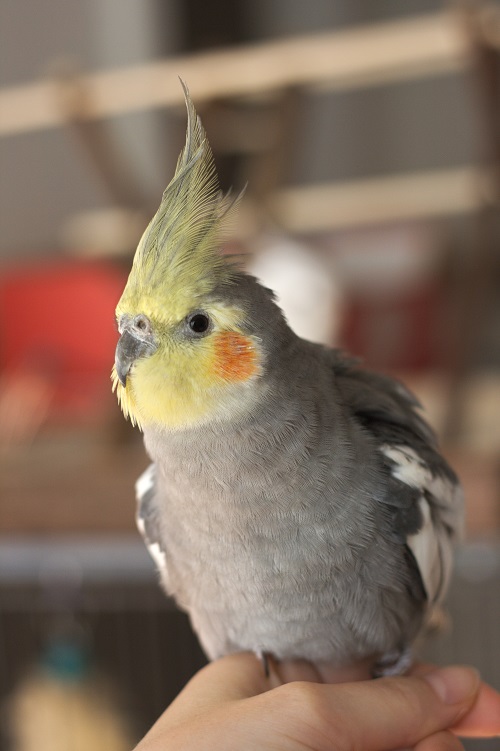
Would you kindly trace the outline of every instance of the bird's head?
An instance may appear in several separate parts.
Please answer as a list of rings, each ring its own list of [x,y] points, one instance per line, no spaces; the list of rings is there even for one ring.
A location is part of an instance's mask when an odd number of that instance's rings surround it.
[[[167,429],[192,427],[212,419],[228,419],[236,412],[250,408],[266,365],[266,349],[259,334],[260,322],[272,316],[275,326],[285,325],[268,291],[237,269],[233,262],[219,250],[220,232],[231,202],[220,191],[209,145],[186,88],[185,90],[188,118],[186,144],[179,158],[174,177],[164,192],[160,207],[145,231],[137,249],[129,278],[116,310],[120,338],[117,345],[112,378],[123,413],[142,428],[150,424]]]

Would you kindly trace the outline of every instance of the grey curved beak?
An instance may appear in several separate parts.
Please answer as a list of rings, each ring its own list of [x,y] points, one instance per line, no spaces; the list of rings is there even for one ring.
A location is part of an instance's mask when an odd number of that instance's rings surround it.
[[[132,366],[138,358],[148,356],[154,353],[156,346],[153,342],[136,337],[133,333],[126,329],[121,335],[118,341],[115,353],[115,369],[121,384],[125,386],[128,375]]]

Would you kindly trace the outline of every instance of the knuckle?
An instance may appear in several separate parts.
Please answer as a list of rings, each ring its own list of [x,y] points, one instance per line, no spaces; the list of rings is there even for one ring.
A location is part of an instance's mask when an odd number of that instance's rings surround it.
[[[305,681],[295,681],[283,685],[278,689],[282,703],[291,709],[296,709],[300,707],[301,711],[313,715],[319,711],[319,707],[321,703],[320,692],[317,685],[313,683]]]
[[[276,690],[279,695],[280,710],[286,718],[288,730],[305,748],[324,749],[330,749],[334,740],[336,751],[350,751],[352,745],[346,729],[346,724],[341,715],[340,710],[332,710],[331,705],[325,697],[323,688],[320,684],[304,681],[297,681],[285,684]]]

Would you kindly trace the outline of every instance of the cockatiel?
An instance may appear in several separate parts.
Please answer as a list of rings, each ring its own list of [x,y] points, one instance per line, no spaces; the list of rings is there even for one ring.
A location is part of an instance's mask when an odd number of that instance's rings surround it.
[[[364,370],[342,353],[298,338],[290,329],[271,292],[241,270],[219,249],[220,233],[231,202],[219,190],[211,150],[186,88],[188,120],[186,143],[157,212],[140,241],[126,287],[116,309],[119,332],[113,379],[123,413],[143,430],[146,449],[154,462],[137,482],[138,525],[157,564],[164,588],[188,614],[209,659],[245,649],[278,659],[299,658],[340,667],[362,659],[372,660],[374,674],[400,673],[408,666],[411,645],[446,590],[451,568],[451,545],[461,526],[462,494],[455,474],[438,453],[434,434],[418,413],[418,401],[393,379]]]

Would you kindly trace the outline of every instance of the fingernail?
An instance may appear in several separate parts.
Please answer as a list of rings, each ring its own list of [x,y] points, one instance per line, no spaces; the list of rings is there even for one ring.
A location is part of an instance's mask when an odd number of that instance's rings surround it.
[[[450,705],[462,702],[469,698],[476,693],[480,682],[480,677],[478,671],[470,667],[453,666],[435,670],[423,676],[443,702]]]

